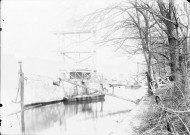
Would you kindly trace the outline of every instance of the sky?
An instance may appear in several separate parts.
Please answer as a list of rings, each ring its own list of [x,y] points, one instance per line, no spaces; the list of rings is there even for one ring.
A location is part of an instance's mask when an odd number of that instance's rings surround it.
[[[58,40],[54,33],[58,31],[67,31],[75,29],[78,24],[78,20],[82,17],[92,12],[101,8],[104,8],[118,1],[118,0],[61,0],[3,0],[2,3],[2,18],[1,22],[3,30],[2,33],[2,56],[11,55],[20,60],[30,57],[54,61],[58,61],[58,55],[53,51],[56,51],[58,47]],[[98,62],[97,66],[100,72],[106,72],[130,74],[130,72],[136,73],[136,63],[133,58],[131,61],[129,58],[124,55],[122,55],[118,52],[114,52],[112,48],[103,48],[101,47],[98,52],[97,60]],[[5,60],[3,56],[1,61]]]
[[[16,93],[17,92],[19,75],[18,74],[19,68],[18,61],[23,60],[23,69],[25,77],[30,79],[30,75],[54,76],[56,71],[59,67],[58,55],[54,52],[58,49],[58,40],[54,33],[58,31],[66,31],[73,30],[77,24],[79,19],[85,15],[90,13],[101,8],[107,7],[108,5],[119,1],[117,0],[3,0],[1,4],[1,25],[2,29],[1,40],[1,78],[2,100],[5,102],[2,104],[12,105],[11,101],[15,99]],[[137,66],[135,61],[118,52],[114,52],[115,49],[107,47],[99,47],[97,54],[97,72],[100,73],[106,74],[106,76],[111,76],[115,79],[121,79],[122,77],[129,76],[131,72],[135,74],[137,70]]]
[[[56,37],[53,33],[56,31],[59,31],[71,28],[76,23],[75,21],[87,13],[96,9],[101,8],[101,6],[106,4],[102,1],[98,1],[94,2],[95,1],[79,0],[46,0],[48,1],[42,0],[12,0],[6,0],[2,2],[2,19],[4,20],[2,23],[3,30],[2,37],[2,42],[3,52],[10,53],[15,53],[19,57],[30,55],[33,55],[42,57],[46,57],[50,54],[45,53],[51,50],[55,50],[56,46]],[[43,56],[40,55],[42,50],[44,49]]]

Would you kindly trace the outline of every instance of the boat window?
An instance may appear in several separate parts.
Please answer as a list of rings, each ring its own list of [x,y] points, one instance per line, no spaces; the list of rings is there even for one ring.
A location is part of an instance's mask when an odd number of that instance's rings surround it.
[[[78,79],[89,80],[91,77],[91,73],[89,72],[84,72],[86,73],[82,72],[70,72],[70,79]]]
[[[84,73],[83,75],[83,79],[87,80],[91,79],[91,74],[89,73]]]

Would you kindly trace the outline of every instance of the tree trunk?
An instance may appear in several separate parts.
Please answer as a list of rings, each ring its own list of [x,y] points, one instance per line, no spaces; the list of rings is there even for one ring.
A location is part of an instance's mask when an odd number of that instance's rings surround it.
[[[147,71],[146,74],[147,78],[148,88],[147,92],[149,96],[153,95],[153,93],[150,85],[151,81],[152,81],[149,73]]]
[[[186,69],[187,73],[187,83],[186,87],[188,91],[188,95],[190,95],[190,83],[189,85],[190,81],[190,5],[188,2],[187,5],[187,14],[186,12],[188,20],[187,36],[187,55],[188,53],[187,58],[187,64],[186,62],[187,66],[187,71]]]
[[[169,45],[170,57],[170,63],[171,75],[173,79],[176,83],[179,83],[181,78],[179,74],[179,48],[177,40],[178,36],[177,31],[177,23],[175,19],[175,15],[174,0],[170,0],[169,3],[169,8],[167,9],[163,1],[164,0],[157,0],[160,11],[161,15],[170,20],[173,22],[171,22],[168,22],[170,21],[164,19],[163,22],[165,24],[167,33],[168,41]]]

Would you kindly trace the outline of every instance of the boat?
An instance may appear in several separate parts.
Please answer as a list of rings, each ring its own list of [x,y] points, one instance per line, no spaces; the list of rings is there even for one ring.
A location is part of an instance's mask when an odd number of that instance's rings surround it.
[[[96,48],[93,40],[93,43],[87,42],[89,43],[84,43],[89,39],[93,39],[95,33],[95,31],[75,31],[73,32],[67,32],[57,33],[57,35],[62,36],[63,36],[64,44],[61,40],[60,42],[59,49],[58,51],[62,58],[62,65],[60,75],[57,80],[53,82],[53,85],[60,87],[64,90],[64,94],[63,101],[66,102],[76,102],[96,100],[104,99],[105,95],[104,93],[103,95],[103,85],[101,82],[101,78],[100,76],[97,72],[97,70],[95,66],[95,62]],[[75,42],[74,43],[69,40],[77,41]],[[87,39],[81,39],[82,37]],[[69,44],[69,49],[67,45],[67,44]],[[85,35],[85,37],[82,36]]]
[[[97,73],[96,65],[94,64],[96,52],[94,45],[90,45],[90,48],[86,47],[90,44],[90,42],[86,43],[84,42],[88,39],[93,39],[90,37],[86,37],[87,39],[83,39],[83,41],[80,41],[81,34],[90,35],[94,35],[95,31],[78,31],[76,32],[55,33],[62,41],[64,37],[69,37],[69,35],[76,35],[73,37],[78,37],[80,40],[75,42],[77,45],[73,43],[68,43],[70,49],[66,48],[69,47],[61,41],[58,48],[58,52],[60,60],[60,69],[58,72],[58,74],[53,77],[46,76],[40,75],[31,75],[26,77],[31,78],[26,82],[24,88],[27,90],[23,94],[23,98],[22,102],[25,107],[37,105],[41,105],[55,103],[55,101],[64,102],[81,102],[81,101],[85,102],[102,100],[105,97],[103,85],[101,79],[102,75]],[[18,92],[17,95],[15,103],[17,102]],[[74,40],[78,40],[77,39],[70,37]],[[91,64],[85,64],[89,62]],[[82,44],[85,43],[85,45]],[[20,81],[19,84],[20,87]]]
[[[133,88],[131,89],[137,89],[142,87],[143,86],[138,83],[135,83],[129,87]]]
[[[64,96],[63,101],[68,102],[79,102],[88,101],[92,101],[97,100],[98,101],[102,99],[104,99],[105,95],[103,94],[91,94],[87,95],[79,95],[72,97],[65,97]]]
[[[58,86],[62,88],[64,90],[64,94],[63,101],[66,102],[75,102],[90,101],[94,101],[104,99],[105,95],[106,94],[101,94],[104,92],[103,88],[103,84],[99,83],[95,72],[91,72],[86,70],[76,70],[78,71],[66,72],[64,73],[64,77],[58,79],[60,80],[58,81],[53,82],[53,84]],[[91,91],[89,90],[93,89],[93,91]]]

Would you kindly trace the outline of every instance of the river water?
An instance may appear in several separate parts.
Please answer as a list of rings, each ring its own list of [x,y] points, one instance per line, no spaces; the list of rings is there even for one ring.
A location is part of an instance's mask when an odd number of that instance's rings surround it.
[[[98,135],[102,134],[103,135],[110,134],[113,129],[115,128],[117,123],[123,119],[128,116],[129,112],[135,107],[135,104],[127,101],[108,96],[105,96],[105,100],[100,101],[96,102],[83,103],[79,104],[65,104],[62,102],[58,103],[35,108],[28,110],[24,111],[23,113],[19,113],[13,114],[9,116],[5,115],[2,118],[2,125],[1,130],[3,134],[28,134],[37,135],[37,134],[41,135],[54,134],[59,135],[63,134],[68,135],[82,135],[91,134]],[[119,87],[115,90],[115,94],[128,98],[133,99],[138,99],[142,97],[146,92],[146,88],[134,89],[127,89],[123,87]]]

